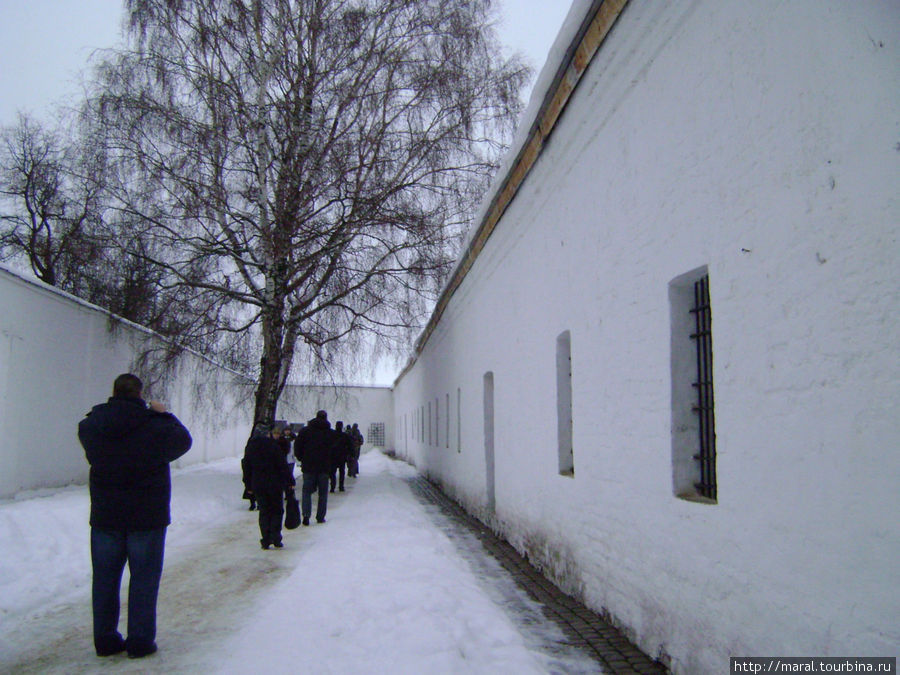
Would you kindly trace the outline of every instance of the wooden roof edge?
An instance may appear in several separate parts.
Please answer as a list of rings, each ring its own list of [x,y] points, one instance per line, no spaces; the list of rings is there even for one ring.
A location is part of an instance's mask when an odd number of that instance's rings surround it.
[[[394,381],[393,388],[412,367],[435,329],[455,292],[459,287],[536,162],[584,73],[629,0],[592,0],[545,93],[537,114],[520,146],[516,156],[493,195],[475,232],[471,238],[451,277],[445,286],[429,319],[417,340],[411,357]]]

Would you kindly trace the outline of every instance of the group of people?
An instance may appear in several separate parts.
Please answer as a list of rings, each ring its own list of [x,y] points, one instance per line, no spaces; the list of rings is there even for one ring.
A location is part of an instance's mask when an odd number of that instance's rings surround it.
[[[312,494],[317,492],[316,522],[325,523],[329,492],[344,491],[345,474],[355,478],[359,472],[358,460],[364,439],[356,423],[345,428],[342,421],[337,421],[333,429],[325,411],[321,410],[294,435],[294,427],[283,421],[270,424],[256,423],[246,447],[242,463],[244,498],[250,500],[250,510],[259,510],[260,545],[262,549],[283,548],[282,533],[286,499],[289,505],[295,499],[294,457],[300,463],[302,478],[301,508],[303,526],[309,526],[312,508]]]
[[[163,564],[166,532],[170,521],[171,478],[169,464],[185,454],[193,443],[188,429],[159,401],[144,401],[144,384],[135,374],[125,373],[115,379],[111,398],[95,406],[78,425],[78,436],[89,464],[93,631],[95,652],[102,658],[126,652],[129,658],[141,658],[156,652],[156,607]],[[346,428],[338,421],[333,430],[323,410],[294,436],[292,427],[284,423],[256,425],[244,451],[243,477],[252,508],[258,508],[262,549],[282,546],[281,529],[285,498],[297,505],[294,493],[293,456],[300,461],[303,478],[303,525],[309,525],[312,492],[318,492],[316,520],[324,524],[329,490],[344,489],[345,466],[350,476],[358,476],[358,460],[363,438],[356,424]],[[129,568],[127,638],[119,632],[120,587],[126,562]]]

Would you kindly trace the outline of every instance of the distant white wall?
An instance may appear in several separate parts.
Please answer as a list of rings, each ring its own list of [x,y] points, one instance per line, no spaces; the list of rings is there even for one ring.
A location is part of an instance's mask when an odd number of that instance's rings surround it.
[[[388,387],[366,386],[344,386],[288,385],[279,400],[278,417],[291,422],[306,422],[314,417],[318,410],[326,410],[330,422],[344,421],[345,425],[356,423],[364,437],[363,451],[376,447],[393,447],[394,439],[394,420],[392,390]],[[376,435],[372,433],[372,425],[383,425],[384,442],[376,446]]]
[[[698,0],[686,2],[631,0],[582,79],[540,158],[412,365],[395,384],[395,448],[590,606],[607,612],[651,655],[661,655],[679,673],[721,673],[739,655],[893,656],[900,647],[900,489],[900,276],[900,151],[900,13],[892,2]],[[680,499],[685,461],[680,450],[672,360],[684,352],[673,337],[672,284],[705,267],[712,295],[718,504]],[[561,474],[558,339],[567,331],[571,358],[573,474]]]
[[[92,407],[111,396],[112,382],[119,373],[134,372],[147,381],[147,377],[134,364],[143,351],[161,342],[157,336],[132,324],[115,319],[102,310],[37,281],[29,280],[0,266],[0,498],[10,497],[20,490],[87,482],[88,466],[77,438],[77,424]],[[174,465],[183,466],[241,454],[248,438],[253,406],[247,401],[253,385],[232,372],[223,369],[190,352],[179,359],[175,374],[166,385],[150,386],[146,397],[160,399],[191,431],[194,441],[192,449]]]
[[[77,424],[92,407],[110,397],[113,379],[122,372],[134,372],[145,380],[145,398],[162,400],[193,434],[193,448],[173,465],[179,467],[242,454],[251,429],[254,383],[191,352],[181,354],[173,371],[153,385],[139,364],[145,351],[165,345],[155,334],[63,292],[0,266],[0,498],[7,498],[22,490],[87,482],[88,466],[77,438]],[[327,409],[331,422],[357,423],[365,438],[364,450],[376,447],[372,425],[382,425],[384,437],[379,447],[393,446],[393,415],[392,392],[389,387],[288,385],[279,403],[279,417],[294,422],[306,422],[320,409]]]

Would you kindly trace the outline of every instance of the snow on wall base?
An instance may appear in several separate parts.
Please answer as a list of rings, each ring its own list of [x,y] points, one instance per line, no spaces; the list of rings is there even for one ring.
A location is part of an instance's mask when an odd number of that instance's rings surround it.
[[[469,515],[477,519],[496,535],[508,543],[533,567],[565,593],[595,612],[633,643],[639,645],[658,662],[671,670],[672,660],[664,644],[653,639],[659,632],[651,631],[645,634],[638,634],[632,625],[615,615],[596,594],[589,593],[589,585],[579,567],[575,552],[565,539],[556,538],[539,526],[531,527],[505,519],[486,508],[483,502],[467,496],[452,483],[448,483],[440,474],[420,470],[421,474],[464,510]],[[392,450],[389,454],[417,468],[414,457],[400,454]],[[655,613],[654,607],[646,607],[646,611],[651,614]]]

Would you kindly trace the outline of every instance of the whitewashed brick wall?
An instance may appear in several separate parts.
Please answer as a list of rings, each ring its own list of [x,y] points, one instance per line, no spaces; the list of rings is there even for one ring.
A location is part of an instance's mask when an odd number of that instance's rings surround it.
[[[163,385],[153,386],[135,362],[148,347],[162,345],[159,338],[141,327],[114,318],[105,311],[12,270],[0,266],[0,500],[24,490],[87,482],[88,466],[77,438],[77,424],[92,406],[109,398],[114,378],[122,372],[135,372],[145,380],[148,397],[161,399],[191,431],[194,442],[191,450],[173,465],[179,467],[242,455],[251,428],[254,383],[191,352],[181,355],[174,372]],[[306,422],[320,407],[329,410],[331,421],[357,422],[367,442],[363,450],[372,448],[371,424],[384,424],[385,448],[393,445],[392,391],[389,387],[291,385],[286,388],[279,405],[279,417],[294,422]]]
[[[536,165],[416,359],[395,385],[396,448],[589,605],[610,614],[650,655],[660,655],[679,673],[724,673],[731,655],[895,656],[900,646],[900,527],[900,409],[900,202],[900,12],[892,2],[698,0],[690,2],[631,0],[579,85]],[[670,281],[706,265],[711,284],[718,463],[718,504],[679,500],[673,490]],[[563,330],[571,332],[574,478],[558,474],[556,343]],[[484,375],[493,373],[495,511],[489,510],[485,448]]]
[[[154,387],[135,365],[136,358],[151,345],[159,345],[159,338],[137,326],[111,317],[107,312],[37,281],[33,281],[6,268],[0,268],[0,468],[0,498],[9,497],[22,490],[87,482],[88,466],[77,437],[77,424],[94,405],[110,397],[114,378],[124,372],[135,372],[145,380],[145,396],[161,400],[190,430],[194,440],[192,449],[174,464],[179,467],[242,454],[248,436],[252,414],[252,384],[192,353],[183,354],[169,382]]]

